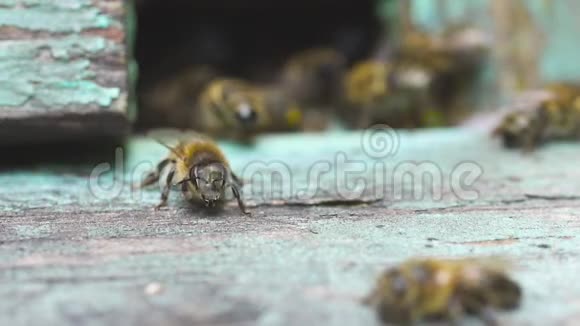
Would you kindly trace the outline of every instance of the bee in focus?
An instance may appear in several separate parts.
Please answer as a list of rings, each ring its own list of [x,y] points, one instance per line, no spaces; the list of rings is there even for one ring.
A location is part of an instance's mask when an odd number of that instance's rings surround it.
[[[304,129],[311,130],[320,130],[325,128],[329,122],[331,111],[338,104],[338,100],[342,91],[342,80],[346,65],[346,58],[336,50],[328,48],[314,48],[297,53],[289,58],[282,69],[280,87],[285,90],[290,98],[294,100],[304,109],[304,113],[309,116],[305,120],[308,124]]]
[[[198,108],[194,118],[193,124],[197,130],[203,131],[212,135],[229,137],[244,140],[251,139],[255,134],[269,125],[271,118],[266,108],[266,104],[263,96],[259,91],[259,87],[243,80],[221,78],[216,79],[209,83],[199,98]]]
[[[510,148],[521,148],[527,151],[531,151],[543,142],[558,139],[580,139],[580,85],[569,84],[565,83],[557,83],[545,87],[545,96],[537,101],[531,101],[530,107],[525,107],[509,113],[505,116],[498,127],[493,131],[493,135],[501,138],[505,147]]]
[[[209,208],[222,207],[225,201],[225,191],[230,187],[241,211],[247,215],[245,207],[240,195],[241,181],[231,170],[228,162],[219,147],[209,138],[196,134],[186,141],[181,141],[174,147],[159,143],[170,150],[169,156],[158,164],[155,170],[149,173],[141,183],[140,187],[146,187],[157,183],[161,177],[162,173],[168,169],[161,195],[161,201],[156,207],[157,209],[166,206],[171,187],[176,186],[180,187],[183,195],[189,202]]]
[[[377,60],[368,60],[356,64],[346,75],[344,79],[345,96],[343,114],[344,119],[350,127],[359,128],[365,128],[378,123],[384,123],[396,128],[401,127],[415,127],[424,125],[423,119],[428,115],[429,101],[429,88],[433,77],[430,71],[421,66],[412,64],[393,62],[385,62]]]
[[[472,314],[478,316],[486,325],[498,325],[494,314],[495,310],[512,310],[519,306],[522,295],[522,291],[519,285],[506,274],[505,267],[495,262],[486,262],[473,259],[447,260],[429,259],[411,260],[396,267],[389,269],[380,276],[376,288],[369,296],[364,299],[364,303],[376,308],[381,319],[384,323],[405,324],[412,324],[420,321],[431,320],[446,320],[457,323],[464,314]]]

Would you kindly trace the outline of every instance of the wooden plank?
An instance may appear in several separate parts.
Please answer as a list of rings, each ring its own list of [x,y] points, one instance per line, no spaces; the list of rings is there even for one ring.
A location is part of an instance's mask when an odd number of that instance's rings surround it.
[[[159,195],[156,189],[144,192],[141,198],[133,198],[128,186],[130,179],[161,158],[167,151],[149,139],[135,138],[128,143],[118,164],[124,173],[102,175],[104,188],[117,179],[126,183],[101,194],[89,186],[96,164],[38,164],[4,169],[0,176],[0,311],[0,324],[42,324],[79,325],[115,323],[131,325],[315,325],[378,325],[372,312],[356,301],[373,286],[376,275],[387,266],[413,256],[480,256],[501,255],[515,262],[514,276],[525,290],[523,307],[514,313],[500,315],[501,320],[510,325],[572,325],[580,311],[574,303],[580,296],[580,285],[575,282],[580,265],[580,187],[577,163],[580,158],[579,145],[567,143],[553,144],[526,155],[516,151],[505,151],[486,134],[458,129],[399,133],[397,151],[380,158],[357,133],[330,132],[323,135],[294,135],[259,139],[255,148],[221,143],[238,174],[257,161],[269,162],[280,161],[290,167],[294,192],[308,187],[310,166],[328,162],[340,172],[347,168],[334,160],[341,151],[351,160],[365,164],[386,163],[388,173],[415,162],[430,162],[436,167],[410,168],[417,179],[426,170],[447,184],[456,173],[465,176],[460,164],[475,163],[484,172],[472,186],[479,194],[473,198],[461,198],[452,191],[443,191],[441,199],[396,200],[397,185],[408,184],[400,189],[415,189],[400,178],[379,183],[388,189],[385,201],[367,205],[302,207],[288,206],[251,207],[252,217],[242,216],[234,205],[214,216],[190,208],[175,195],[168,210],[153,211]],[[342,199],[332,186],[336,173],[321,175],[320,188],[326,190],[316,197]],[[250,203],[271,203],[251,182],[243,191]],[[378,179],[376,174],[349,175],[345,181]]]
[[[127,133],[129,125],[127,102],[128,78],[125,39],[125,8],[122,0],[99,1],[95,0],[63,1],[56,0],[0,0],[0,85],[0,139],[2,144],[34,143],[94,137],[118,137]]]

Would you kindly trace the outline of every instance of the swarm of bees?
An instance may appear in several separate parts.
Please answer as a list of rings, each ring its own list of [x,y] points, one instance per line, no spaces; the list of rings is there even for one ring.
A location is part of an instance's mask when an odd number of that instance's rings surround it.
[[[381,320],[386,323],[399,324],[413,324],[420,321],[437,320],[443,320],[458,323],[464,314],[472,314],[477,316],[487,325],[498,325],[494,310],[512,310],[519,306],[522,295],[522,291],[519,285],[507,275],[505,267],[498,262],[491,262],[473,259],[418,259],[405,262],[398,266],[389,269],[381,275],[374,290],[362,301],[366,304],[375,307]]]
[[[160,83],[144,94],[142,99],[148,119],[164,126],[195,130],[206,135],[194,134],[173,146],[161,142],[169,151],[168,157],[159,162],[155,170],[149,173],[139,186],[146,187],[162,181],[161,199],[156,209],[167,205],[170,189],[178,186],[186,200],[205,209],[223,207],[226,202],[226,191],[231,190],[241,212],[248,215],[240,193],[243,183],[231,169],[226,157],[209,136],[249,142],[257,135],[265,132],[318,131],[328,128],[336,116],[348,128],[357,129],[383,123],[395,128],[413,128],[454,124],[464,118],[470,104],[469,92],[473,89],[490,50],[490,44],[486,34],[470,25],[453,25],[439,35],[430,34],[415,27],[404,33],[396,47],[386,55],[351,63],[340,51],[325,47],[308,49],[291,55],[281,67],[274,82],[260,83],[224,75],[209,65],[190,67],[173,78]],[[478,316],[486,325],[498,325],[494,311],[516,309],[521,302],[522,291],[518,283],[509,277],[503,265],[472,259],[414,259],[389,269],[381,275],[374,290],[362,302],[376,309],[383,323],[410,324],[427,320],[440,320],[457,322],[467,314]],[[568,84],[556,84],[545,87],[546,96],[524,110],[517,110],[507,115],[492,134],[502,138],[506,147],[520,147],[529,150],[549,139],[580,137],[580,86]]]
[[[207,66],[191,67],[169,80],[161,82],[143,94],[142,99],[146,120],[154,121],[157,126],[188,128],[214,136],[246,141],[263,132],[290,131],[319,131],[328,128],[337,116],[348,128],[365,128],[378,123],[388,124],[393,127],[417,127],[450,124],[455,118],[446,119],[446,115],[454,114],[449,107],[455,107],[468,84],[467,80],[476,80],[476,72],[483,64],[488,48],[485,38],[474,27],[452,27],[441,35],[431,35],[418,30],[405,36],[400,45],[386,58],[372,58],[358,62],[350,62],[340,51],[327,47],[313,48],[298,52],[290,56],[275,75],[271,83],[259,83],[226,76]]]
[[[556,83],[545,86],[539,95],[521,107],[508,113],[503,119],[497,128],[493,131],[493,135],[501,138],[505,146],[509,148],[521,148],[526,151],[531,151],[544,142],[559,139],[580,139],[580,85],[568,83]]]

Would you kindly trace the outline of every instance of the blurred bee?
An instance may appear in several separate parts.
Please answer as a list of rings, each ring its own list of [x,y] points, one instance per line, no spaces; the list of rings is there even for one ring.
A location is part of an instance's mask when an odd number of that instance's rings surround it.
[[[449,70],[453,63],[450,57],[445,54],[444,51],[443,40],[439,37],[430,34],[417,28],[412,28],[409,30],[404,32],[399,45],[395,50],[393,56],[393,60],[403,62],[412,63],[425,66],[434,71],[439,72]]]
[[[415,127],[423,125],[428,114],[429,106],[429,88],[433,77],[430,71],[421,66],[399,62],[388,63],[377,60],[368,60],[356,64],[344,77],[345,99],[343,114],[344,120],[350,127],[359,128],[365,128],[378,123],[384,123],[396,128],[403,127]]]
[[[456,322],[465,314],[475,314],[488,325],[498,325],[493,311],[497,309],[509,310],[517,308],[520,304],[522,293],[521,287],[505,273],[505,267],[495,262],[487,262],[471,259],[450,260],[424,259],[422,260],[411,260],[388,270],[380,277],[376,288],[369,296],[364,299],[364,303],[376,308],[380,317],[385,323],[406,324],[412,324],[420,321],[441,319]]]
[[[293,99],[304,109],[304,113],[309,116],[305,120],[308,124],[304,129],[311,130],[320,130],[326,128],[330,118],[330,111],[333,110],[338,103],[342,90],[342,80],[344,72],[346,68],[346,59],[342,54],[335,50],[328,48],[314,48],[297,53],[289,58],[283,68],[280,85],[288,93],[289,97]]]
[[[212,135],[230,137],[242,140],[249,140],[257,133],[271,124],[271,117],[267,109],[264,97],[260,92],[258,87],[242,80],[221,78],[214,80],[205,88],[200,97],[197,111],[192,122],[196,129]]]
[[[433,96],[438,102],[438,106],[445,109],[446,120],[451,124],[461,122],[477,104],[477,87],[491,49],[491,42],[487,33],[473,26],[466,24],[454,24],[445,29],[441,37],[441,56],[447,57],[451,64],[444,70],[438,71],[436,80],[433,84],[432,91]]]
[[[493,131],[493,135],[501,137],[504,145],[509,148],[522,148],[527,151],[530,151],[545,141],[556,139],[580,139],[580,85],[561,83],[545,86],[546,96],[535,103],[532,102],[528,108],[522,108],[510,113],[505,116],[499,126]]]
[[[205,65],[199,66],[192,66],[173,76],[145,89],[140,95],[140,101],[143,108],[140,112],[140,122],[145,125],[159,127],[187,128],[191,127],[192,114],[197,106],[198,98],[204,89],[213,79],[217,77],[217,72],[212,68]]]
[[[422,66],[431,72],[433,77],[429,92],[436,107],[441,108],[445,117],[445,124],[455,123],[464,118],[468,112],[475,104],[474,90],[490,49],[490,42],[487,35],[482,31],[467,24],[456,24],[448,27],[442,34],[438,35],[427,33],[415,27],[405,32],[401,39],[400,44],[393,56],[395,61]]]
[[[486,33],[468,24],[455,24],[447,27],[441,35],[436,35],[430,34],[417,28],[413,28],[404,33],[399,46],[396,50],[394,56],[395,60],[400,61],[413,62],[428,67],[436,73],[445,73],[453,71],[460,71],[465,72],[469,70],[477,69],[482,66],[489,52],[491,43]]]
[[[269,125],[265,127],[263,131],[268,132],[282,132],[302,130],[304,122],[303,110],[294,99],[290,98],[286,92],[278,87],[261,87],[258,92],[258,93],[263,99],[265,107],[270,117]]]
[[[158,209],[167,205],[168,198],[171,187],[176,186],[180,187],[183,195],[189,202],[211,208],[223,206],[225,200],[224,196],[227,188],[231,189],[241,211],[245,214],[247,213],[239,191],[242,185],[241,181],[231,170],[229,164],[221,150],[211,139],[195,133],[190,139],[181,141],[174,147],[158,142],[167,148],[170,152],[167,158],[158,163],[156,170],[149,173],[141,183],[140,187],[147,187],[158,182],[163,172],[168,168],[161,196],[161,202],[155,207]]]
[[[450,68],[456,71],[461,71],[465,73],[473,71],[477,71],[482,67],[486,60],[491,49],[491,41],[489,36],[483,31],[475,27],[468,24],[454,24],[445,29],[441,38],[441,49],[452,61]]]

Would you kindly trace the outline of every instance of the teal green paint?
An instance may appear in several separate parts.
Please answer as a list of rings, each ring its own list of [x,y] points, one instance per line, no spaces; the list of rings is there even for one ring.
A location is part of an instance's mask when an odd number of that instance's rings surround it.
[[[110,51],[116,46],[102,37],[81,36],[77,35],[72,35],[61,38],[53,39],[28,40],[20,41],[6,41],[0,42],[0,60],[6,60],[10,59],[19,61],[27,59],[35,59],[46,50],[52,58],[60,60],[66,60],[73,56],[87,55],[92,56]]]
[[[552,81],[567,80],[576,81],[580,80],[580,60],[577,59],[580,48],[576,39],[576,33],[580,28],[577,18],[580,8],[575,0],[563,0],[546,2],[545,0],[525,0],[524,4],[530,11],[535,22],[547,41],[544,47],[544,53],[539,67],[540,75],[544,81]],[[447,5],[446,17],[439,16],[437,7],[441,1],[429,0],[412,0],[412,9],[413,17],[417,24],[433,31],[439,31],[448,23],[467,21],[486,27],[489,31],[493,31],[493,25],[488,14],[491,6],[490,0],[455,1],[451,0],[444,1]],[[494,74],[489,69],[487,73]]]
[[[79,32],[86,29],[93,28],[108,28],[111,24],[111,18],[102,14],[98,9],[87,7],[80,7],[76,9],[65,10],[61,7],[53,7],[46,5],[17,9],[0,8],[0,26],[12,26],[24,29],[39,31],[62,32]]]
[[[92,4],[92,0],[0,0],[0,7],[13,7],[20,4],[26,7],[30,7],[43,6],[51,8],[74,9],[79,9]]]
[[[203,316],[221,315],[237,300],[250,302],[260,308],[259,320],[251,323],[264,326],[292,324],[299,317],[309,321],[304,324],[361,325],[375,325],[372,311],[360,305],[359,301],[374,285],[377,275],[388,267],[410,257],[425,256],[453,257],[478,256],[500,256],[516,262],[511,274],[524,286],[524,305],[514,313],[498,315],[501,321],[506,317],[509,325],[551,325],[576,312],[578,307],[564,303],[580,294],[580,285],[575,281],[580,264],[576,260],[580,238],[552,240],[576,232],[565,227],[577,217],[577,213],[557,222],[547,223],[539,217],[516,216],[510,219],[498,211],[460,214],[403,215],[398,217],[373,216],[363,220],[352,220],[343,216],[322,220],[314,218],[319,212],[305,211],[306,219],[294,220],[295,216],[268,216],[274,219],[293,221],[271,233],[269,222],[253,222],[251,230],[241,227],[234,232],[222,233],[220,221],[208,220],[181,225],[178,232],[169,236],[150,218],[148,226],[136,228],[120,218],[118,225],[108,225],[112,232],[91,234],[82,251],[64,253],[57,247],[43,246],[42,254],[49,258],[64,259],[65,263],[15,269],[10,273],[10,281],[0,291],[0,296],[7,296],[10,290],[27,293],[40,280],[61,280],[31,306],[18,305],[8,314],[0,314],[13,323],[15,318],[29,323],[34,320],[30,315],[43,316],[43,322],[60,325],[63,317],[53,308],[73,302],[80,315],[94,311],[109,311],[108,316],[121,313],[126,319],[147,311],[149,317],[161,304],[175,311],[203,312]],[[522,239],[512,244],[482,246],[463,244],[464,241],[493,240],[508,236],[517,231]],[[164,290],[162,294],[144,299],[143,290],[148,282],[161,282]],[[168,247],[144,250],[148,243],[163,243]],[[553,249],[547,250],[534,247],[540,243],[550,244]],[[78,241],[66,241],[72,247],[78,246]],[[319,213],[337,211],[327,207]],[[105,247],[90,247],[97,241]],[[127,245],[141,241],[139,248]],[[67,264],[68,261],[79,261],[85,264]],[[539,235],[549,239],[535,239]],[[428,241],[429,236],[439,240]],[[201,226],[207,233],[199,232]],[[554,214],[562,212],[556,208]],[[31,245],[22,243],[28,249]]]
[[[253,216],[242,216],[232,209],[222,216],[204,217],[173,199],[168,211],[155,212],[152,207],[159,199],[158,189],[147,191],[141,201],[132,201],[127,191],[110,200],[92,198],[87,185],[91,168],[99,163],[48,165],[38,161],[38,166],[0,172],[0,219],[7,232],[0,232],[0,283],[0,297],[6,304],[0,305],[0,324],[67,324],[73,317],[86,323],[105,324],[110,320],[129,325],[143,320],[170,325],[177,323],[216,324],[216,320],[270,326],[294,324],[315,325],[376,325],[372,311],[360,305],[359,301],[374,285],[377,275],[389,266],[416,256],[457,257],[479,257],[500,256],[514,262],[512,273],[524,288],[524,302],[520,310],[499,316],[501,322],[510,325],[560,325],[578,313],[578,306],[569,304],[571,299],[580,297],[580,283],[576,282],[580,263],[578,259],[580,244],[578,201],[529,201],[519,196],[525,193],[551,195],[580,195],[578,163],[579,145],[575,143],[551,144],[529,154],[504,150],[486,134],[461,129],[400,131],[400,149],[391,161],[430,160],[436,162],[446,174],[461,160],[474,160],[484,168],[483,184],[490,185],[480,199],[455,209],[422,211],[458,203],[387,202],[388,208],[366,207],[252,208]],[[255,147],[242,146],[229,142],[220,143],[235,167],[241,167],[258,157],[264,160],[277,159],[287,161],[297,174],[303,175],[308,164],[342,151],[350,152],[353,159],[367,160],[360,151],[360,132],[333,132],[316,135],[289,135],[259,138]],[[150,139],[135,137],[126,145],[125,158],[127,170],[146,162],[153,164],[166,155],[167,150]],[[144,295],[144,287],[151,282],[161,282],[164,292],[154,296]],[[246,310],[238,311],[240,302],[257,310],[255,319],[244,319]]]
[[[95,77],[95,73],[90,70],[90,62],[86,60],[43,62],[24,59],[7,59],[0,62],[0,71],[4,71],[0,78],[0,83],[3,87],[0,91],[0,105],[7,106],[21,106],[30,100],[36,100],[47,106],[72,104],[76,103],[81,104],[97,103],[102,106],[109,106],[120,94],[120,90],[116,88],[108,88],[100,86],[89,80]],[[0,58],[2,53],[0,50]]]
[[[34,87],[31,83],[24,82],[0,80],[0,105],[7,106],[19,106],[27,102],[31,97],[34,92]]]
[[[490,0],[472,0],[466,1],[442,0],[412,0],[412,11],[413,17],[419,25],[432,30],[439,31],[443,29],[446,24],[451,23],[457,23],[468,22],[474,24],[481,24],[488,21],[488,16]],[[441,4],[447,5],[442,11],[437,7]],[[444,15],[443,18],[440,14]]]
[[[580,30],[580,24],[577,18],[580,11],[580,7],[576,1],[572,0],[566,1],[556,1],[550,2],[553,6],[551,19],[545,19],[542,27],[548,41],[545,47],[544,55],[541,66],[541,73],[544,78],[551,81],[564,80],[576,81],[580,80],[580,60],[577,59],[580,52],[580,46],[577,40],[577,31]]]
[[[392,209],[426,209],[452,207],[468,204],[472,206],[500,204],[506,202],[526,199],[525,194],[541,194],[551,196],[580,196],[580,184],[572,182],[563,182],[554,175],[567,175],[571,179],[580,178],[577,166],[578,158],[578,145],[570,143],[552,144],[538,150],[532,158],[522,158],[522,154],[516,151],[505,151],[486,134],[457,129],[415,132],[399,131],[400,149],[395,155],[384,160],[387,169],[386,182],[391,182],[395,170],[400,163],[430,161],[441,171],[443,186],[448,185],[450,175],[457,164],[467,161],[476,162],[484,172],[475,188],[481,193],[475,202],[467,202],[452,198],[439,201],[428,198],[421,200],[387,200],[384,204]],[[114,178],[123,182],[118,190],[105,191],[98,197],[89,188],[89,177],[94,168],[105,162],[96,160],[90,164],[57,167],[40,164],[37,170],[22,170],[0,173],[0,208],[13,211],[22,211],[27,208],[48,207],[66,211],[79,204],[84,209],[98,211],[104,207],[108,210],[118,211],[131,210],[154,206],[159,199],[159,189],[154,187],[141,193],[131,192],[130,186],[143,178],[144,174],[168,154],[168,150],[151,139],[137,137],[130,140],[118,160],[117,165],[113,162],[111,169],[103,172],[99,179],[105,185],[112,185]],[[235,172],[241,174],[247,166],[258,161],[267,163],[282,162],[291,170],[292,180],[285,187],[291,190],[293,195],[316,180],[308,176],[310,167],[327,161],[335,171],[342,171],[335,164],[336,153],[347,153],[348,159],[367,164],[368,170],[359,176],[371,181],[376,181],[370,167],[375,162],[361,150],[361,134],[356,132],[332,132],[323,134],[283,135],[258,138],[254,147],[240,145],[229,142],[220,143]],[[336,180],[334,172],[320,178],[320,188],[331,189]],[[172,197],[171,206],[181,207],[183,203],[178,192]],[[258,203],[266,201],[260,197],[252,197],[249,190],[245,187],[247,199]],[[508,181],[509,178],[521,179],[517,183]],[[553,166],[558,166],[558,172],[554,173]],[[61,87],[78,87],[66,84]],[[337,195],[331,191],[329,196]]]
[[[50,232],[50,225],[46,224],[41,224],[39,225],[18,225],[15,230],[18,237],[24,239],[35,238],[39,238],[48,235]]]
[[[85,104],[96,103],[104,107],[110,106],[115,99],[120,95],[120,90],[117,88],[106,88],[89,81],[74,81],[72,82],[63,82],[45,85],[46,86],[36,90],[34,98],[47,106],[53,107],[61,105],[72,104],[72,103]]]
[[[0,106],[16,107],[25,105],[31,101],[46,107],[56,107],[73,104],[89,104],[94,103],[104,107],[111,105],[121,92],[120,88],[108,88],[97,84],[94,80],[96,73],[92,71],[90,59],[104,55],[116,50],[117,44],[99,36],[81,36],[78,32],[93,28],[106,28],[111,26],[112,19],[99,11],[91,0],[26,0],[20,1],[0,0],[0,26],[10,26],[30,30],[73,34],[35,39],[17,40],[7,40],[0,42]],[[86,59],[73,59],[81,57]]]

